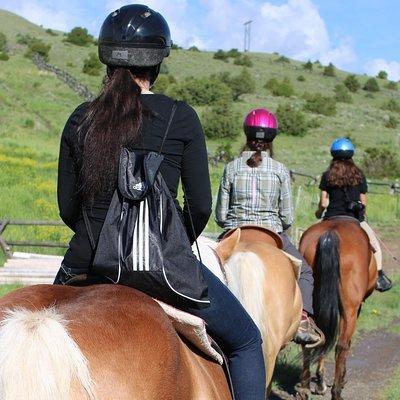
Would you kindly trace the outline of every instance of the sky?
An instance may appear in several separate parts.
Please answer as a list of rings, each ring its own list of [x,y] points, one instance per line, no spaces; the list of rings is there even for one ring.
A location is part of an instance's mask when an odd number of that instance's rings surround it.
[[[397,29],[400,15],[400,1],[396,0],[250,0],[142,0],[145,4],[162,13],[170,25],[173,41],[184,47],[195,45],[201,49],[209,50],[237,48],[243,49],[243,23],[248,20],[252,20],[251,51],[278,52],[286,56],[300,60],[319,60],[324,64],[331,62],[337,67],[350,71],[374,75],[381,70],[387,71],[391,80],[400,80],[400,36]],[[0,7],[16,13],[37,24],[50,28],[67,31],[76,26],[86,27],[93,35],[97,36],[103,20],[113,10],[131,2],[119,0],[0,0]]]

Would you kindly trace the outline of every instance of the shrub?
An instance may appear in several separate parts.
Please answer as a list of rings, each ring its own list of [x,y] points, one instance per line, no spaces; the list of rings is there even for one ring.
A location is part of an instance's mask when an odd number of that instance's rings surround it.
[[[290,63],[290,59],[282,55],[282,57],[281,55],[278,59],[274,60],[279,63]]]
[[[377,75],[377,78],[385,80],[388,78],[388,73],[385,71],[381,70]]]
[[[354,93],[358,91],[361,87],[361,85],[357,78],[355,74],[350,74],[352,75],[348,75],[344,81],[344,85],[348,88],[348,90]]]
[[[327,116],[334,116],[336,113],[336,101],[333,97],[324,96],[319,93],[312,95],[306,94],[305,97],[306,102],[305,107],[306,110],[315,113]]]
[[[66,66],[67,64],[67,67],[73,68],[71,67],[75,67],[75,64],[71,62],[67,62]]]
[[[294,89],[290,81],[286,76],[281,82],[274,78],[269,79],[267,82],[264,86],[267,89],[271,91],[274,96],[278,96],[289,97],[293,95],[294,93]]]
[[[232,142],[228,140],[224,140],[217,148],[215,153],[218,160],[222,161],[226,163],[232,161],[235,157],[234,152],[232,148]]]
[[[169,74],[169,69],[166,61],[163,61],[160,68],[160,74]]]
[[[241,57],[240,56],[241,54],[237,48],[233,48],[227,52],[228,57],[233,58]]]
[[[336,75],[336,73],[334,65],[332,63],[328,63],[330,64],[324,68],[323,75],[326,76],[331,77],[335,77]]]
[[[5,34],[1,32],[0,33],[0,52],[4,52],[4,53],[6,52],[7,38]]]
[[[183,82],[172,85],[168,88],[168,93],[171,97],[183,100],[195,106],[212,105],[220,101],[231,101],[232,97],[232,91],[226,84],[213,77],[207,78],[200,78],[188,77]]]
[[[235,58],[234,63],[236,65],[238,65],[248,67],[252,67],[253,65],[253,64],[249,55],[245,54]]]
[[[0,53],[0,61],[8,61],[9,59],[9,57],[7,53],[1,52]]]
[[[229,101],[220,101],[207,110],[203,119],[203,125],[205,134],[207,138],[220,140],[223,139],[228,139],[232,140],[236,138],[240,131],[239,117],[238,113],[234,110],[233,103]]]
[[[27,45],[34,39],[31,35],[27,34],[21,35],[23,34],[18,33],[16,37],[17,39],[17,43],[23,45]]]
[[[192,46],[188,48],[188,51],[196,52],[200,52],[201,51],[197,48],[199,47],[193,46]]]
[[[58,36],[58,34],[51,29],[49,27],[45,32],[52,36]]]
[[[382,109],[391,111],[400,113],[400,104],[394,99],[390,99],[382,105]]]
[[[26,119],[24,122],[23,126],[27,128],[33,128],[34,126],[34,121],[30,119]]]
[[[84,64],[82,70],[82,72],[88,75],[95,76],[99,76],[102,70],[102,65],[98,58],[99,57],[93,52],[89,54],[89,57],[84,60]]]
[[[378,83],[376,79],[375,78],[371,78],[367,80],[363,88],[365,90],[371,92],[376,92],[380,91],[380,88]]]
[[[312,71],[313,69],[313,62],[312,64],[311,60],[308,60],[304,65],[303,63],[303,67],[305,70]]]
[[[301,75],[297,77],[297,81],[302,82],[304,82],[306,80],[304,76],[302,75]]]
[[[364,156],[362,160],[362,167],[367,176],[377,178],[394,177],[398,177],[400,174],[400,160],[396,151],[393,146],[385,145],[381,145],[376,147],[370,147],[365,150]]]
[[[385,86],[388,90],[397,90],[397,82],[393,81],[389,81]]]
[[[216,79],[226,84],[231,89],[232,93],[232,98],[235,102],[242,94],[249,93],[254,93],[256,87],[256,83],[252,77],[248,69],[244,67],[241,72],[237,75],[232,76],[227,72],[220,73],[220,74],[215,76]]]
[[[390,129],[394,129],[397,128],[398,124],[398,120],[394,117],[393,116],[389,116],[389,117],[385,123],[385,127]]]
[[[338,102],[348,103],[352,103],[352,98],[348,90],[344,84],[337,84],[334,89],[335,95],[335,100]]]
[[[172,44],[171,49],[175,50],[179,50],[183,48],[177,44],[173,43],[175,44]]]
[[[67,35],[67,39],[66,37],[65,41],[73,44],[79,46],[85,46],[93,42],[93,36],[89,34],[87,29],[86,28],[78,27],[74,27]]]
[[[290,103],[281,103],[278,107],[276,114],[279,122],[279,131],[283,134],[293,136],[304,136],[308,133],[309,127],[305,114],[291,105]]]
[[[28,49],[26,53],[25,54],[26,57],[30,58],[36,53],[43,57],[45,61],[48,61],[48,57],[51,47],[52,46],[47,44],[40,39],[36,38],[31,38],[28,43]]]
[[[222,60],[220,61],[228,62],[228,58],[229,58],[228,54],[224,51],[220,49],[215,53],[214,52],[213,58],[217,60]]]
[[[157,93],[162,93],[162,94],[166,93],[166,92],[170,85],[174,84],[176,82],[175,78],[171,75],[167,74],[160,74],[157,79],[153,88],[153,91]]]

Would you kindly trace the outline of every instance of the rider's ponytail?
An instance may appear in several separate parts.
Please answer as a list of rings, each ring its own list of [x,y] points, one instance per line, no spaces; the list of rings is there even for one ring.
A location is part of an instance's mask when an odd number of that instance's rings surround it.
[[[272,142],[268,142],[259,140],[251,140],[246,143],[244,150],[246,150],[255,151],[255,152],[247,161],[247,165],[252,168],[255,168],[259,166],[262,162],[262,152],[264,151],[268,151],[271,158],[273,157],[273,146]]]
[[[79,152],[81,158],[82,168],[80,172],[80,194],[84,200],[91,201],[97,194],[112,192],[117,176],[118,160],[121,148],[136,141],[142,118],[142,106],[140,98],[141,90],[134,78],[143,79],[149,79],[150,72],[149,68],[136,68],[108,67],[105,82],[100,94],[89,106],[88,112],[78,128]]]

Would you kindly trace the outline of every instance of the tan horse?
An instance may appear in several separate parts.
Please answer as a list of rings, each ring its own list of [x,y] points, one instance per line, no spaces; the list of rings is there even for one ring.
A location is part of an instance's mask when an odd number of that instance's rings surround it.
[[[336,363],[334,383],[331,390],[333,400],[342,400],[341,392],[345,384],[346,360],[350,350],[351,340],[356,328],[357,318],[360,312],[363,301],[374,291],[377,275],[376,262],[367,236],[356,220],[343,219],[339,218],[327,220],[313,225],[303,234],[300,244],[300,250],[314,270],[314,303],[316,323],[325,334],[326,340],[324,347],[315,350],[310,354],[307,350],[304,354],[304,368],[299,393],[300,399],[308,399],[310,394],[310,361],[318,360],[316,394],[322,394],[326,392],[324,357],[337,340],[335,359]]]
[[[278,353],[286,344],[292,340],[298,328],[300,320],[302,307],[302,300],[300,290],[297,283],[298,267],[278,248],[281,244],[279,236],[261,228],[250,226],[246,226],[231,232],[221,243],[216,250],[223,263],[229,287],[243,305],[258,326],[262,334],[267,375],[267,385],[271,386],[271,381]]]

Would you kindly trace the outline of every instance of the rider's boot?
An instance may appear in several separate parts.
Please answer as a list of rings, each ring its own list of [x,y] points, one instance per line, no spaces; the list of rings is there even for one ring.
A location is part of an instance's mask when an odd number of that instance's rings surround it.
[[[392,282],[388,276],[384,273],[383,269],[378,271],[378,276],[376,284],[376,290],[381,291],[379,292],[384,292],[391,289],[392,287]]]
[[[305,310],[303,310],[300,324],[297,332],[293,340],[296,343],[304,345],[315,345],[319,346],[323,344],[325,340],[323,333],[319,330],[314,321]]]

